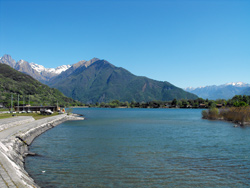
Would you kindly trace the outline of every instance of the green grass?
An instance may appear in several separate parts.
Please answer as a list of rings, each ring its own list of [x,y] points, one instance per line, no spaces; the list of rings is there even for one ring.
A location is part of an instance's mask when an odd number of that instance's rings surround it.
[[[0,112],[5,111],[9,111],[9,109],[7,108],[0,108]]]
[[[13,114],[0,114],[0,119],[10,118],[18,116],[31,116],[36,120],[42,119],[44,118],[58,115],[57,111],[56,113],[54,113],[51,115],[43,115],[35,113],[29,113],[15,114],[17,116],[12,116]]]

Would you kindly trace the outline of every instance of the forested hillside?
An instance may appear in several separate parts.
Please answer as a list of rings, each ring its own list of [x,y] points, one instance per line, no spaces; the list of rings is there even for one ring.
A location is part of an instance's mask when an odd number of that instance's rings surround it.
[[[57,103],[61,106],[75,105],[82,104],[74,100],[65,96],[59,91],[57,89],[51,88],[41,83],[30,76],[15,70],[9,66],[4,64],[0,64],[0,101],[4,106],[9,107],[11,100],[11,93],[13,96],[14,105],[17,105],[18,99],[19,94],[20,105],[24,104],[28,104],[30,98],[30,105],[56,105]]]
[[[199,97],[191,93],[185,91],[173,85],[168,82],[157,81],[146,77],[138,76],[134,75],[125,69],[115,66],[108,62],[104,60],[97,60],[88,66],[81,66],[73,71],[70,69],[61,74],[67,76],[58,76],[48,84],[52,87],[57,88],[67,96],[80,101],[84,103],[88,103],[92,104],[98,102],[109,102],[113,100],[118,100],[123,102],[127,101],[129,102],[133,101],[140,102],[147,102],[155,100],[166,101],[173,100],[174,98],[179,99],[195,99]],[[70,74],[67,73],[70,71]]]

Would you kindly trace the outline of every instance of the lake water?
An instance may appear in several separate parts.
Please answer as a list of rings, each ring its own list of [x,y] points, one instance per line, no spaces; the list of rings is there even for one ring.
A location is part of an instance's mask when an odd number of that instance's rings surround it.
[[[200,109],[111,109],[81,108],[74,109],[74,113],[83,114],[87,120],[81,121],[68,121],[46,132],[37,138],[30,147],[30,151],[39,154],[39,156],[27,157],[25,167],[28,172],[41,187],[63,187],[68,188],[89,187],[93,188],[104,187],[112,187],[116,188],[125,187],[228,187],[250,187],[250,128],[234,128],[232,124],[227,122],[202,120]]]

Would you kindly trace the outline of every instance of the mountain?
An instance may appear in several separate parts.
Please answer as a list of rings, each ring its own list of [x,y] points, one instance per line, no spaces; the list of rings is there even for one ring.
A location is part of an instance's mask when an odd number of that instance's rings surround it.
[[[9,54],[8,56],[7,54],[0,58],[0,63],[5,64],[6,64],[19,71],[27,74],[31,76],[37,80],[43,82],[41,83],[45,83],[47,82],[51,79],[60,74],[64,71],[65,71],[72,66],[70,65],[63,65],[56,68],[45,68],[44,66],[33,63],[30,63],[26,61],[22,60],[19,60],[17,63]]]
[[[12,67],[13,69],[15,67],[16,63],[17,62],[13,59],[12,58],[10,55],[5,54],[4,56],[0,58],[0,63],[6,64]]]
[[[216,85],[201,87],[196,88],[190,87],[184,89],[184,90],[192,93],[197,95],[202,98],[207,99],[213,100],[220,99],[229,99],[236,95],[247,95],[247,91],[249,91],[250,89],[250,84],[245,83],[241,82],[231,82],[233,83],[229,83],[217,86]]]
[[[69,68],[68,69],[57,76],[51,79],[49,83],[48,81],[48,85],[56,85],[56,83],[61,82],[59,81],[63,80],[69,76],[74,73],[75,74],[76,74],[80,71],[81,71],[82,68],[86,68],[95,62],[99,60],[98,58],[94,58],[88,61],[84,60],[77,62],[79,63],[74,64]]]
[[[242,95],[246,95],[250,96],[250,87],[246,88],[239,94]]]
[[[56,68],[45,68],[44,66],[33,63],[30,63],[31,67],[35,70],[40,73],[41,72],[48,72],[53,73],[58,75],[59,74],[64,71],[65,71],[72,66],[68,65],[65,65],[59,66]]]
[[[108,62],[104,60],[100,60],[95,58],[89,61],[83,61],[76,64],[71,67],[67,70],[51,80],[48,84],[50,86],[56,88],[62,92],[67,96],[85,103],[105,102],[109,102],[116,99],[122,101],[129,101],[145,102],[155,100],[167,101],[175,99],[195,99],[198,97],[195,95],[187,92],[167,82],[163,82],[150,79],[146,77],[136,76],[126,70],[122,68],[116,67]]]
[[[121,101],[129,101],[145,102],[155,100],[159,100],[166,101],[175,99],[195,99],[197,96],[187,92],[167,82],[162,82],[143,77],[136,76],[124,69],[116,67],[108,62],[97,58],[94,58],[88,61],[83,60],[73,65],[65,65],[54,68],[45,68],[44,66],[22,60],[17,62],[9,55],[5,55],[0,59],[0,63],[6,64],[19,71],[31,76],[37,80],[50,86],[58,89],[67,96],[86,103],[107,102],[117,99]]]
[[[10,104],[11,94],[13,94],[14,104],[17,105],[17,96],[19,93],[20,99],[20,104],[22,104],[24,97],[27,103],[28,98],[30,95],[30,100],[32,105],[56,105],[57,103],[62,106],[69,105],[74,105],[78,103],[70,98],[66,97],[59,91],[46,85],[41,83],[30,76],[26,74],[20,72],[16,70],[5,64],[0,64],[0,102],[6,105]]]

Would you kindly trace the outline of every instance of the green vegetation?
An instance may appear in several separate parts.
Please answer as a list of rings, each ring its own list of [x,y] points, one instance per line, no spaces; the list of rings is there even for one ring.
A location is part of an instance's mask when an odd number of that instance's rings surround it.
[[[211,100],[199,98],[194,100],[183,100],[185,99],[179,100],[174,100],[172,101],[172,105],[175,105],[181,108],[191,107],[194,108],[205,108],[224,107],[240,107],[249,106],[250,104],[250,96],[243,95],[237,95],[232,98],[233,99],[225,100],[226,99]]]
[[[45,115],[34,113],[26,113],[18,114],[7,113],[3,114],[0,114],[0,119],[10,118],[16,116],[31,116],[36,120],[48,117],[49,116],[54,116],[58,115],[58,113],[54,113],[50,115]]]
[[[0,108],[0,112],[6,111],[10,111],[9,110],[8,108]]]
[[[212,107],[208,110],[206,110],[202,111],[202,117],[205,119],[211,119],[215,120],[216,119],[220,119],[228,121],[230,121],[244,125],[245,123],[250,121],[250,96],[242,95],[244,96],[238,95],[237,95],[227,101],[225,101],[224,107],[220,109],[213,107]]]
[[[249,106],[250,104],[250,96],[242,95],[244,96],[240,95],[237,95],[235,96],[231,99],[227,101],[227,105],[230,106],[240,107]]]
[[[24,105],[29,104],[29,98],[31,106],[36,106],[57,105],[57,101],[59,106],[71,106],[69,105],[76,106],[83,104],[79,102],[65,96],[59,91],[57,89],[51,88],[47,86],[34,79],[30,76],[23,73],[19,72],[4,64],[0,64],[0,103],[7,108],[11,108],[11,94],[13,97],[13,106],[18,106],[18,95],[19,97],[19,105]]]
[[[199,105],[206,100],[201,99],[199,98],[200,99],[190,100],[184,99],[178,100],[174,99],[171,101],[156,101],[156,100],[148,102],[134,102],[136,101],[128,102],[129,101],[122,102],[118,100],[114,100],[110,102],[106,103],[103,102],[101,103],[96,102],[95,104],[90,104],[85,106],[93,107],[110,108],[200,108],[200,106]],[[214,101],[208,101],[209,106],[210,105],[214,105],[215,104]]]
[[[194,99],[199,98],[195,95],[187,92],[167,82],[163,82],[154,80],[144,77],[140,76],[136,76],[126,70],[122,68],[116,67],[108,62],[103,60],[99,60],[94,63],[87,68],[84,66],[77,69],[68,75],[66,70],[62,75],[50,81],[49,85],[60,90],[62,92],[67,96],[80,101],[87,104],[95,105],[96,102],[101,103],[108,103],[114,100],[118,100],[122,102],[128,101],[129,102],[133,101],[140,102],[147,102],[156,100],[165,101],[173,100],[174,98],[179,99]]]
[[[114,100],[108,103],[103,103],[105,102],[100,103],[96,102],[95,104],[87,105],[88,107],[92,107],[109,108],[166,108],[166,106],[167,102],[160,101],[142,102],[140,102],[142,103],[133,101],[131,102],[122,102],[118,100]]]
[[[249,123],[250,119],[250,108],[249,106],[246,106],[242,107],[228,107],[220,109],[214,108],[208,109],[210,110],[204,110],[202,113],[203,118],[206,119],[210,119],[215,120],[219,119],[222,120],[231,121],[237,123],[241,124],[239,125],[244,125],[245,123]]]
[[[217,109],[215,108],[230,107],[246,106],[250,105],[250,96],[241,96],[237,95],[231,99],[227,100],[222,99],[218,100],[211,100],[199,98],[193,100],[191,99],[182,99],[180,100],[174,99],[171,101],[156,101],[156,100],[148,102],[134,102],[136,101],[128,102],[129,101],[122,102],[118,100],[114,100],[110,102],[106,103],[103,102],[101,103],[96,102],[95,104],[89,104],[85,106],[91,107],[112,108],[206,108],[213,109],[213,115]]]
[[[202,117],[205,119],[210,119],[212,120],[221,119],[221,114],[220,116],[219,109],[217,108],[213,107],[208,110],[203,110],[202,113]]]

